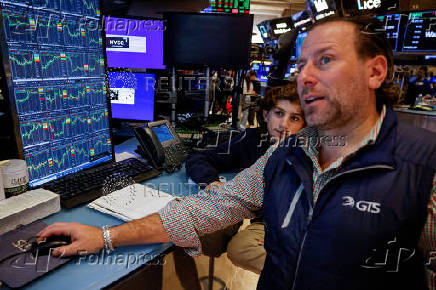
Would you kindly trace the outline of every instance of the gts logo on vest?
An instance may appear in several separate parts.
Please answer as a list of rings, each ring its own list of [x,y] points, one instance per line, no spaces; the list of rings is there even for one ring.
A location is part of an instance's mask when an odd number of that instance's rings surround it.
[[[343,201],[342,206],[347,206],[353,208],[355,207],[359,211],[371,213],[375,214],[380,213],[380,203],[367,201],[359,201],[355,202],[353,198],[349,196],[343,196]]]

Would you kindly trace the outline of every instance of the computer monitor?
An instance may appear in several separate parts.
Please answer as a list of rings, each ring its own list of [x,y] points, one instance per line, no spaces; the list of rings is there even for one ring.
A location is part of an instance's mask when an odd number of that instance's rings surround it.
[[[109,16],[104,18],[104,22],[106,41],[106,46],[107,66],[113,68],[156,69],[165,69],[163,62],[163,35],[164,27],[163,20],[151,19],[144,19],[118,18]]]
[[[256,60],[252,62],[252,64],[251,69],[255,71],[256,71],[257,77],[257,79],[261,82],[267,82],[269,73],[272,63],[271,61],[260,61]]]
[[[424,51],[422,52],[436,51],[435,41],[436,33],[436,10],[427,10],[429,11],[415,12],[411,12],[409,13],[407,26],[405,31],[403,45],[402,50],[406,52],[408,51],[413,52]]]
[[[26,160],[31,187],[41,185],[49,181],[113,159],[113,150],[110,133],[108,104],[104,79],[104,59],[101,30],[99,27],[100,19],[99,0],[61,2],[52,0],[30,2],[26,4],[1,1],[2,22],[0,26],[5,40],[0,43],[4,62],[4,69],[8,85],[7,92],[15,127],[15,136],[19,157]],[[56,14],[52,9],[59,9]]]
[[[206,13],[165,13],[166,23],[166,29],[164,32],[164,62],[166,65],[191,66],[197,67],[206,65],[215,67],[240,68],[249,66],[249,60],[253,27],[253,15]]]
[[[155,93],[154,89],[155,79],[155,74],[145,73],[117,72],[108,72],[108,78],[111,104],[112,118],[117,119],[143,121],[154,121],[154,101]]]
[[[388,14],[386,15],[379,15],[375,16],[383,25],[383,29],[380,31],[384,31],[393,51],[401,51],[401,45],[404,31],[404,27],[407,20],[407,14]]]

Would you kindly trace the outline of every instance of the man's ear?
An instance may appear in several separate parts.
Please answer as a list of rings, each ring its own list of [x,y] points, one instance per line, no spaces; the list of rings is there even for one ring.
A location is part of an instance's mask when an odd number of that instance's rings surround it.
[[[386,78],[387,76],[387,60],[385,56],[381,55],[378,55],[373,58],[372,58],[367,61],[368,75],[369,76],[368,83],[369,88],[374,90],[379,88]]]

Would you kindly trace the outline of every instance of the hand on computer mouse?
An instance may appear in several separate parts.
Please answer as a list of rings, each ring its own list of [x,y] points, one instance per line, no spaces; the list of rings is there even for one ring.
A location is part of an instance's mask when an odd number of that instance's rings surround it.
[[[101,229],[96,227],[75,223],[55,223],[45,228],[37,234],[39,241],[51,236],[69,236],[71,239],[71,244],[54,248],[52,251],[52,256],[69,256],[96,253],[104,247],[103,235]]]
[[[38,241],[33,242],[31,246],[31,252],[34,256],[38,255],[39,256],[43,256],[47,255],[56,248],[67,245],[71,244],[71,238],[68,236],[60,236],[55,235],[45,238],[41,241],[40,242],[38,238]]]

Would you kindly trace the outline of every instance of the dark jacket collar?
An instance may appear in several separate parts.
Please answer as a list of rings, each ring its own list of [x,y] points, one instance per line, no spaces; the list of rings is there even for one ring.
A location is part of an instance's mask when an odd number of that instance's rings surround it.
[[[394,156],[395,146],[395,142],[397,135],[396,128],[398,121],[395,113],[390,106],[386,106],[386,114],[378,136],[374,144],[369,145],[363,148],[354,156],[349,160],[347,160],[339,170],[338,174],[349,171],[363,168],[380,166],[385,167],[395,167],[395,160]],[[297,174],[303,179],[310,178],[312,181],[313,167],[312,162],[301,147],[297,147],[289,146],[287,151],[286,158],[288,164],[291,164],[296,167]],[[294,135],[289,137],[290,139],[289,144],[295,144],[294,140],[298,137]]]

